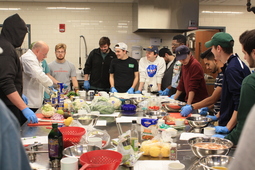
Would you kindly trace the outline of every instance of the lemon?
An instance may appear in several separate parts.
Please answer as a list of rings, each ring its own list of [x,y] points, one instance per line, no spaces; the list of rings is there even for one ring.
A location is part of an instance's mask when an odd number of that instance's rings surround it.
[[[68,117],[68,118],[64,120],[64,124],[65,126],[69,126],[73,120],[73,118],[72,117]]]

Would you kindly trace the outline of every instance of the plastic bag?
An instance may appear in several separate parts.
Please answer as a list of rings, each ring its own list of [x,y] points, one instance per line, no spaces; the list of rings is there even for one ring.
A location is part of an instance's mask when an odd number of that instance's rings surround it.
[[[134,165],[138,159],[139,159],[142,154],[143,153],[134,152],[134,151],[131,145],[130,140],[130,135],[131,133],[129,129],[127,132],[122,134],[119,138],[117,146],[117,151],[121,153],[123,156],[122,161],[122,165],[130,167],[134,166]]]
[[[140,151],[144,153],[142,154],[146,156],[157,157],[169,157],[170,153],[170,149],[171,147],[170,143],[161,142],[157,140],[153,139],[154,140],[150,140],[142,142],[141,146]]]

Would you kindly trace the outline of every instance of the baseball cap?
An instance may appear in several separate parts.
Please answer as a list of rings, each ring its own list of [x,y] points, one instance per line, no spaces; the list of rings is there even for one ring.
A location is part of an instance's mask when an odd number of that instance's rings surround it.
[[[186,45],[182,45],[178,47],[175,49],[176,56],[176,60],[182,60],[187,58],[187,54],[191,53],[190,52],[190,50]]]
[[[143,50],[157,53],[158,55],[158,47],[156,46],[149,46],[148,48],[144,48]]]
[[[208,48],[212,46],[215,46],[220,45],[222,47],[233,47],[233,43],[229,43],[232,41],[234,41],[231,35],[227,33],[223,32],[219,32],[215,34],[214,34],[210,41],[206,42],[205,45]]]
[[[120,42],[116,44],[114,48],[114,49],[118,49],[125,50],[127,51],[128,47],[125,43],[121,42]]]
[[[171,50],[167,48],[163,48],[159,50],[159,56],[161,57],[165,57],[165,53],[170,54],[168,55],[172,55],[171,51],[169,51]]]

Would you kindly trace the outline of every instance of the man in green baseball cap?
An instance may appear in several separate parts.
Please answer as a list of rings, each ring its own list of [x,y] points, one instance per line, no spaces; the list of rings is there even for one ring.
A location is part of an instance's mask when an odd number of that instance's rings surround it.
[[[215,126],[216,133],[223,133],[223,135],[214,135],[214,137],[223,137],[228,133],[235,127],[236,123],[237,111],[239,103],[241,85],[243,80],[246,76],[250,74],[250,71],[246,64],[238,57],[238,55],[233,53],[233,49],[234,41],[231,35],[223,32],[219,32],[214,35],[211,40],[205,43],[205,47],[212,47],[212,50],[211,50],[215,57],[215,59],[220,61],[225,64],[222,68],[223,76],[223,80],[221,96],[221,102],[220,109],[219,113],[215,116],[206,116],[211,118],[215,121],[218,120],[219,126]]]
[[[205,43],[205,46],[208,48],[212,46],[216,46],[220,45],[222,47],[233,47],[234,43],[234,41],[231,35],[227,33],[223,32],[219,32],[215,34],[214,35],[211,40]]]

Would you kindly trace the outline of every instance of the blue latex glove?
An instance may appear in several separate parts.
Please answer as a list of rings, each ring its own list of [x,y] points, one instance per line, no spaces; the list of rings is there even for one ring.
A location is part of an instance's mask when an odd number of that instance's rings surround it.
[[[141,92],[142,91],[139,90],[135,91],[135,94],[141,94]]]
[[[65,89],[69,88],[67,87],[69,86],[63,83],[63,88]]]
[[[224,138],[225,138],[226,134],[225,135],[223,134],[216,134],[211,137]]]
[[[113,92],[117,92],[117,91],[113,86],[110,90],[110,92],[115,93]]]
[[[192,105],[186,105],[182,107],[181,110],[180,114],[184,117],[188,116],[192,111],[193,110],[191,106]]]
[[[204,107],[202,108],[201,109],[201,110],[199,114],[203,116],[206,116],[208,111],[209,111],[208,107]]]
[[[134,88],[130,87],[132,88],[128,88],[130,89],[126,92],[129,94],[134,94]]]
[[[86,81],[84,81],[84,89],[89,90],[90,88],[90,84],[88,80]]]
[[[214,121],[217,121],[219,119],[215,116],[207,115],[206,117],[210,118]]]
[[[164,96],[168,96],[170,92],[170,89],[166,88],[162,93],[161,95]]]
[[[22,93],[22,98],[25,104],[27,105],[28,104],[28,100],[26,96],[23,94]]]
[[[28,122],[37,123],[38,123],[38,120],[35,114],[32,110],[27,107],[26,108],[22,110],[23,115],[27,118]]]
[[[174,94],[169,97],[172,99],[174,99],[175,94]]]
[[[161,90],[157,92],[160,94],[158,95],[162,96],[163,91]]]
[[[223,134],[229,133],[229,131],[227,127],[225,126],[215,126],[215,132],[218,133],[225,133]]]
[[[53,86],[49,86],[49,89],[50,87],[51,91],[56,92],[59,90],[54,89],[54,87]]]

